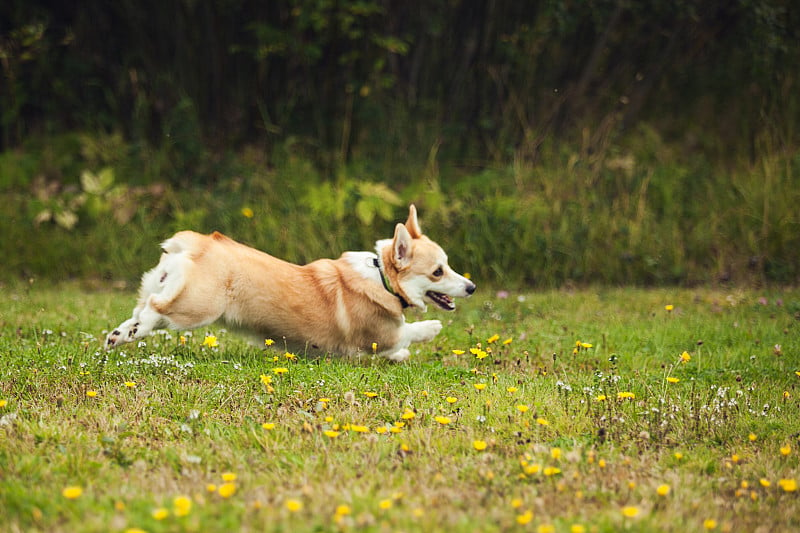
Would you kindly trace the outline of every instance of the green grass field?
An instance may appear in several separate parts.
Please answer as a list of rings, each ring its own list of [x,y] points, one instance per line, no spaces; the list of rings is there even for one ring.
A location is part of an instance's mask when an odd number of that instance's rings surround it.
[[[100,350],[104,332],[127,317],[135,299],[129,292],[85,290],[76,285],[0,287],[0,531],[556,531],[791,531],[800,528],[798,409],[800,374],[800,290],[609,289],[500,294],[483,288],[453,314],[429,311],[447,324],[435,342],[420,346],[407,364],[391,364],[373,357],[312,359],[284,352],[278,338],[271,347],[251,345],[221,328],[192,332],[160,332],[144,342],[107,354]]]

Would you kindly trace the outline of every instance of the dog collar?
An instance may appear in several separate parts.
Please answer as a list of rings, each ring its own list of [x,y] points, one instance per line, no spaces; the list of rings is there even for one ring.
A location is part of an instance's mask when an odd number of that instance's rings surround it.
[[[392,288],[388,278],[385,274],[383,270],[377,257],[373,259],[373,265],[378,269],[384,288],[390,293],[399,299],[401,304],[402,308],[410,307],[410,304],[400,295],[395,292]]]

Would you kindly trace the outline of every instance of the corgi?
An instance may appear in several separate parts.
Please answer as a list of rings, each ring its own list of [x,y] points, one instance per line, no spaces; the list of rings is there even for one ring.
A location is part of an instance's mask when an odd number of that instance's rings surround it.
[[[415,208],[412,203],[407,221],[396,225],[393,238],[376,241],[375,252],[344,252],[339,259],[321,259],[302,266],[287,262],[233,240],[217,232],[205,235],[190,231],[178,232],[162,244],[163,253],[157,266],[143,275],[137,304],[131,317],[108,334],[105,343],[107,349],[144,338],[157,328],[191,330],[220,321],[264,339],[268,338],[285,339],[287,348],[299,353],[335,353],[345,355],[373,352],[399,363],[410,358],[410,344],[431,341],[443,329],[440,320],[405,322],[404,308],[427,309],[428,302],[448,312],[455,309],[453,298],[471,296],[477,288],[475,284],[452,269],[442,248],[422,233]]]

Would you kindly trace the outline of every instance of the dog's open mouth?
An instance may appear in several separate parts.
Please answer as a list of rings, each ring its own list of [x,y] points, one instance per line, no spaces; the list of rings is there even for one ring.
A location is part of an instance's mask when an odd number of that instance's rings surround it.
[[[449,311],[455,310],[455,304],[452,299],[448,296],[444,294],[433,291],[428,291],[426,294],[427,297],[438,306],[444,310]]]

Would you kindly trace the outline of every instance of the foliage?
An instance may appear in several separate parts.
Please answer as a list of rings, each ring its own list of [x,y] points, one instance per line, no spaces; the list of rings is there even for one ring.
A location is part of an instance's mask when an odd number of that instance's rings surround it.
[[[219,172],[215,185],[178,187],[160,183],[131,145],[83,134],[76,142],[55,140],[39,160],[28,152],[9,153],[6,161],[24,161],[29,183],[0,192],[11,216],[0,219],[0,251],[6,258],[2,279],[90,277],[134,281],[158,259],[157,244],[177,230],[218,231],[282,258],[301,264],[322,257],[337,257],[345,250],[370,250],[376,240],[392,236],[394,223],[405,220],[407,203],[418,203],[425,231],[443,244],[457,270],[470,271],[478,282],[553,287],[573,283],[664,285],[726,282],[743,283],[796,283],[800,275],[800,218],[795,207],[800,200],[800,158],[794,153],[771,155],[732,170],[712,165],[702,156],[683,163],[671,158],[671,148],[651,129],[643,128],[603,156],[562,145],[545,147],[547,164],[519,160],[509,165],[471,171],[441,166],[434,160],[408,167],[406,179],[393,183],[381,180],[373,163],[341,165],[334,180],[325,180],[299,144],[285,145],[268,159],[257,149],[244,150],[215,165]]]
[[[117,291],[85,292],[73,285],[40,286],[36,284],[5,286],[0,345],[4,358],[0,388],[0,505],[4,526],[12,530],[102,531],[138,528],[148,531],[240,530],[295,531],[396,529],[434,531],[620,531],[795,530],[800,512],[796,483],[800,475],[796,422],[800,377],[795,359],[800,295],[797,291],[624,290],[525,292],[480,290],[472,299],[461,301],[439,338],[420,347],[407,364],[395,365],[366,354],[348,359],[287,354],[277,338],[271,347],[249,345],[223,329],[155,333],[144,342],[108,354],[100,350],[103,333],[128,315],[136,295]]]
[[[74,130],[119,131],[136,145],[171,146],[170,179],[204,182],[214,179],[198,149],[207,144],[215,153],[259,142],[271,150],[292,138],[304,140],[316,164],[330,172],[355,156],[397,150],[424,153],[437,141],[447,159],[497,162],[516,156],[537,160],[543,143],[553,140],[586,143],[587,150],[602,151],[618,136],[644,123],[655,126],[663,137],[683,143],[686,153],[701,148],[728,162],[737,151],[753,154],[761,134],[772,133],[788,146],[796,146],[800,104],[795,65],[800,59],[800,20],[787,0],[684,2],[522,2],[507,0],[477,4],[462,1],[432,0],[421,6],[383,0],[285,0],[260,4],[239,0],[167,3],[149,1],[83,2],[80,7],[26,0],[10,0],[0,8],[0,107],[3,111],[0,151],[17,147],[33,136]]]

